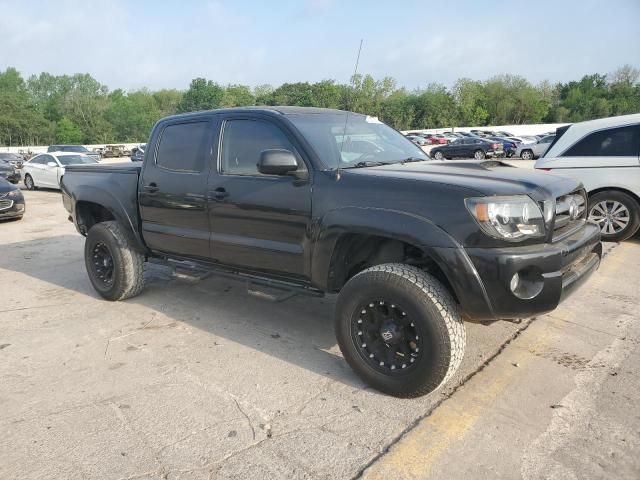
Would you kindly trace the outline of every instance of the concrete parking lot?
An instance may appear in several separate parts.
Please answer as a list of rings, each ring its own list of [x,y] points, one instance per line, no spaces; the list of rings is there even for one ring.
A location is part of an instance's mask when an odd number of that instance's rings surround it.
[[[590,282],[553,313],[518,323],[498,322],[488,326],[469,324],[466,357],[456,377],[438,392],[416,400],[400,400],[380,394],[361,383],[342,358],[335,343],[332,322],[335,298],[298,298],[276,305],[247,296],[242,283],[217,277],[197,282],[176,279],[161,267],[150,268],[144,294],[125,302],[109,303],[99,299],[87,279],[83,258],[84,240],[67,220],[58,191],[26,191],[27,213],[23,220],[0,223],[0,432],[0,478],[132,479],[269,478],[640,478],[640,322],[639,318],[640,240],[606,246],[607,256]]]

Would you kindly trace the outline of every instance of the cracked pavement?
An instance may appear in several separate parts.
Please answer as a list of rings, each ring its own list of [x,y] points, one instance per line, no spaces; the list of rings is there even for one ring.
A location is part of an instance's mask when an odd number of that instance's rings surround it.
[[[519,324],[500,322],[487,326],[469,324],[466,356],[455,378],[435,394],[415,400],[400,400],[380,394],[361,383],[342,358],[335,343],[332,318],[335,298],[296,297],[282,304],[270,304],[247,295],[242,282],[212,277],[195,283],[172,278],[163,267],[150,266],[147,286],[140,297],[114,304],[100,300],[87,279],[83,258],[84,240],[67,220],[58,191],[25,192],[28,212],[22,221],[0,224],[0,277],[3,281],[0,320],[0,478],[224,479],[229,478],[355,478],[368,466],[384,461],[386,452],[410,434],[504,355],[503,350],[530,333],[529,320]],[[545,360],[554,355],[553,350],[544,350]]]

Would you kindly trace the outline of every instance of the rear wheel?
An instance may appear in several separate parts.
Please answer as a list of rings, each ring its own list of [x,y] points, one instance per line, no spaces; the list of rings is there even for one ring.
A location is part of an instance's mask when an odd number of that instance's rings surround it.
[[[601,230],[601,238],[605,241],[622,241],[627,239],[634,235],[640,227],[640,207],[637,201],[628,194],[613,190],[598,193],[589,198],[589,219],[599,225]]]
[[[525,160],[532,160],[533,158],[533,154],[532,150],[523,150],[521,153],[521,158]]]
[[[30,190],[34,190],[38,188],[36,187],[32,177],[28,174],[26,174],[24,179],[24,183],[27,189]]]
[[[336,333],[339,346],[346,360],[364,382],[385,393],[400,397],[417,397],[434,391],[453,375],[462,361],[466,341],[465,328],[460,318],[457,304],[450,294],[438,280],[418,268],[402,264],[383,264],[366,269],[349,280],[340,293],[336,307]]]
[[[139,294],[144,287],[144,256],[133,249],[128,236],[120,225],[114,221],[97,223],[89,231],[85,244],[85,263],[89,278],[96,291],[104,298],[112,301],[130,298]]]
[[[484,151],[482,150],[476,150],[474,153],[474,158],[478,160],[484,159],[485,157],[486,156]]]

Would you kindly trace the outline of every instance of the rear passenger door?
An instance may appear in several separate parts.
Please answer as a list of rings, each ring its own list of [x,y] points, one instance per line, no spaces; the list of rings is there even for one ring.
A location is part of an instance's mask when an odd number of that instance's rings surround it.
[[[207,183],[212,163],[212,142],[215,132],[215,121],[204,116],[188,120],[168,122],[158,128],[157,137],[151,145],[156,145],[155,150],[147,155],[141,174],[138,194],[143,236],[146,243],[154,251],[170,253],[180,256],[195,257],[205,259],[209,259],[209,225],[207,205]]]
[[[254,270],[284,274],[294,277],[307,277],[304,245],[311,216],[311,194],[309,177],[310,171],[292,137],[283,126],[268,118],[258,118],[236,114],[225,116],[222,128],[218,159],[217,174],[210,177],[209,191],[210,195],[211,255],[218,262]],[[261,151],[270,149],[285,149],[294,153],[298,160],[299,168],[295,175],[280,176],[260,174],[257,167]]]

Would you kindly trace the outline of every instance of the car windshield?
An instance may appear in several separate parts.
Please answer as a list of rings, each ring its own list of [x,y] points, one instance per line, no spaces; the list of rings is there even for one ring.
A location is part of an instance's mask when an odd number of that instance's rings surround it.
[[[57,157],[60,163],[65,166],[69,165],[84,164],[94,164],[99,162],[85,155],[62,155]]]
[[[14,153],[0,153],[0,160],[8,161],[13,160],[22,160],[22,158],[18,155]]]
[[[78,145],[76,146],[65,146],[60,150],[67,152],[86,153],[88,153],[88,151],[84,146],[80,146]]]
[[[396,163],[411,159],[429,160],[430,158],[421,149],[400,133],[373,117],[356,114],[337,113],[335,114],[312,114],[290,115],[286,116],[301,132],[309,142],[327,168],[331,169],[352,167],[366,162],[375,163]]]

